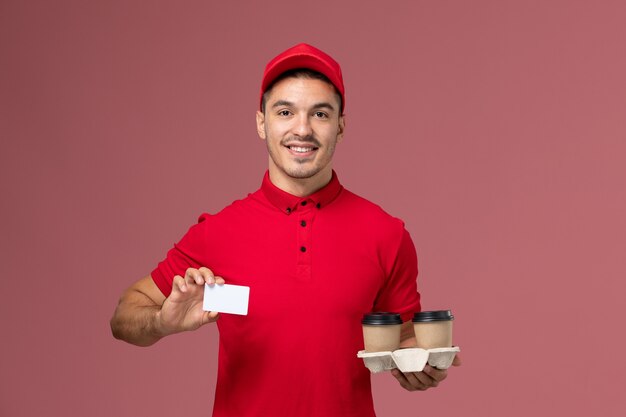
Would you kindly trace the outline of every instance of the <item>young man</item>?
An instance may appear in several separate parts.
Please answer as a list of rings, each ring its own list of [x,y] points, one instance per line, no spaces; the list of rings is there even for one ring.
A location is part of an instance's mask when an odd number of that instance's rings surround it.
[[[415,343],[410,319],[421,307],[416,283],[417,261],[414,245],[402,222],[385,213],[382,209],[343,188],[332,168],[332,156],[344,133],[345,92],[340,67],[330,56],[311,46],[302,43],[278,55],[266,66],[261,89],[261,109],[256,115],[258,135],[266,142],[269,155],[269,168],[258,191],[230,205],[215,215],[203,214],[150,275],[135,283],[123,294],[110,324],[115,337],[145,347],[168,335],[189,330],[216,321],[220,332],[218,377],[213,416],[219,417],[272,416],[374,416],[369,373],[355,353],[363,348],[360,318],[369,311],[395,311],[404,319],[403,347]],[[225,282],[251,287],[248,316],[219,314],[202,310],[204,283],[221,285]],[[424,390],[438,385],[448,373],[427,366],[422,373],[392,373],[406,390]]]

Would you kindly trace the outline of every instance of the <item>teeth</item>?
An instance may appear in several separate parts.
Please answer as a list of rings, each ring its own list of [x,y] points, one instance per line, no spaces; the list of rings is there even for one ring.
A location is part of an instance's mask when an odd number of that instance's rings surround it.
[[[290,146],[290,149],[300,153],[310,152],[309,151],[313,150],[313,148],[301,147]]]

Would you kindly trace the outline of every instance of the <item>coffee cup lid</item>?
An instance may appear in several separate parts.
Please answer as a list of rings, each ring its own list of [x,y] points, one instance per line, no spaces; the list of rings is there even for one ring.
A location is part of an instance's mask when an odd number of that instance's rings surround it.
[[[443,321],[447,321],[454,320],[454,316],[452,314],[450,310],[441,310],[437,311],[426,311],[415,313],[412,322],[424,322]]]
[[[402,324],[402,320],[400,314],[391,312],[372,312],[364,315],[362,320],[362,324],[369,325],[391,325]]]

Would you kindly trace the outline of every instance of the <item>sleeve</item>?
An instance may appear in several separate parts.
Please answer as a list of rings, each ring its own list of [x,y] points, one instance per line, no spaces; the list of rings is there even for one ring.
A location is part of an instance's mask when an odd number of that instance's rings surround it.
[[[199,219],[197,224],[191,227],[178,243],[175,244],[173,248],[169,250],[165,259],[160,262],[156,268],[152,271],[151,276],[156,285],[166,297],[171,293],[173,280],[174,276],[179,275],[183,276],[188,268],[199,268],[202,264],[202,250],[206,245],[206,232],[207,224],[206,220],[211,216],[207,214],[203,214]]]
[[[417,256],[414,244],[407,230],[403,228],[402,235],[398,249],[397,249],[390,273],[378,294],[374,304],[375,311],[386,311],[400,313],[403,321],[411,320],[414,313],[421,311],[420,296],[417,287],[417,277],[418,273]]]

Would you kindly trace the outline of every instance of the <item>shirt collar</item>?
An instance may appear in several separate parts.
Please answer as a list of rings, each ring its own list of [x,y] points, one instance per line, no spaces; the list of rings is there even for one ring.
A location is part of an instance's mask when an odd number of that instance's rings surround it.
[[[266,198],[276,207],[283,212],[287,214],[297,210],[301,206],[311,204],[319,209],[323,208],[333,201],[339,194],[342,191],[343,187],[340,183],[334,170],[330,182],[322,188],[309,196],[303,197],[299,197],[286,192],[280,189],[273,184],[269,177],[269,171],[266,172],[262,182],[261,189]]]

